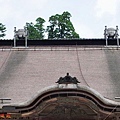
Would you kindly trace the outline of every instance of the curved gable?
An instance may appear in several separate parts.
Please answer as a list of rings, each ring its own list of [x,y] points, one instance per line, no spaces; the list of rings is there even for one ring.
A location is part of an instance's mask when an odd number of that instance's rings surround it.
[[[3,111],[9,112],[11,111],[7,111],[9,107],[14,107],[14,110],[11,112],[20,113],[21,113],[21,117],[27,117],[38,116],[38,115],[44,118],[45,117],[49,117],[58,116],[62,114],[65,117],[63,113],[64,113],[66,109],[66,114],[68,114],[71,112],[69,111],[74,111],[72,114],[77,117],[81,116],[89,118],[91,116],[92,116],[91,119],[95,118],[99,115],[97,114],[101,114],[104,116],[111,113],[111,111],[116,112],[116,105],[118,109],[120,106],[120,104],[116,102],[109,100],[105,98],[97,92],[91,88],[84,86],[72,84],[68,85],[57,85],[46,88],[35,95],[36,96],[29,101],[25,103],[16,105],[7,106],[3,106]],[[112,118],[114,115],[113,113]],[[74,114],[75,113],[77,114]],[[79,115],[80,114],[82,115]]]

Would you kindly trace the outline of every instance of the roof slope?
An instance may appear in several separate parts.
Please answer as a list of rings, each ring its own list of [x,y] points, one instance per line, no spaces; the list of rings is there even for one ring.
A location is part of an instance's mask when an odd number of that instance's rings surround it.
[[[81,82],[80,84],[89,86],[97,91],[105,97],[114,100],[116,96],[120,96],[120,86],[119,88],[120,82],[119,80],[120,76],[120,50],[96,49],[87,48],[89,49],[83,49],[78,46],[77,51],[75,47],[60,47],[62,46],[57,47],[53,47],[53,49],[52,50],[49,46],[47,47],[42,47],[35,51],[29,48],[28,48],[24,50],[15,49],[0,51],[0,57],[1,55],[0,62],[0,98],[12,98],[11,103],[19,103],[27,101],[33,96],[40,90],[46,87],[57,83],[54,83],[60,78],[58,77],[63,77],[67,74],[65,73],[70,73],[71,76],[75,77]]]

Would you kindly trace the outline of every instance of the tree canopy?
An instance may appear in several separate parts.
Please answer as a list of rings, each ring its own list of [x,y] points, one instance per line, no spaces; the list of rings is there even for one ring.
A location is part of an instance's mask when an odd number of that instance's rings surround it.
[[[70,22],[71,14],[68,12],[63,12],[61,15],[57,14],[50,17],[49,20],[50,25],[48,27],[47,25],[47,30],[46,30],[48,33],[48,38],[79,38],[79,34],[76,33],[73,25],[71,21]]]
[[[44,19],[40,17],[36,19],[36,23],[34,25],[31,21],[31,23],[26,23],[26,24],[28,31],[29,37],[27,38],[32,39],[43,39],[45,38],[45,34],[46,32],[48,36],[47,37],[52,39],[65,38],[79,38],[79,33],[78,35],[75,31],[75,29],[70,19],[72,17],[70,13],[68,12],[64,12],[61,14],[51,15],[53,16],[49,17],[49,27],[48,25],[46,29],[44,29],[44,25],[45,21]]]
[[[44,26],[45,20],[42,18],[40,17],[36,19],[36,23],[34,25],[31,21],[31,23],[26,23],[26,26],[28,31],[29,39],[44,39],[45,35],[44,36],[45,31]]]
[[[0,37],[4,37],[6,34],[5,35],[6,29],[5,24],[4,26],[1,22],[0,24]]]

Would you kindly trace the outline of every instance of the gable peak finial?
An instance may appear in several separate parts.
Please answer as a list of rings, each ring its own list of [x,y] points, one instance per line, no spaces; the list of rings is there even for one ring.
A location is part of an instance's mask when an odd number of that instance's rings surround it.
[[[67,75],[64,77],[60,77],[56,83],[61,84],[76,84],[80,83],[77,79],[76,77],[71,77],[68,72]]]

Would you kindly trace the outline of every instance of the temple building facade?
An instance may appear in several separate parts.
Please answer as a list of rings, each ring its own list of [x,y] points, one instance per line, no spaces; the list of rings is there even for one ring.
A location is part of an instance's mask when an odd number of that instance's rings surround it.
[[[0,40],[0,119],[23,120],[88,120],[120,120],[120,59],[120,55],[119,38],[113,38],[109,39],[103,38],[105,39],[85,39],[63,40],[28,40],[27,42],[24,40]]]

